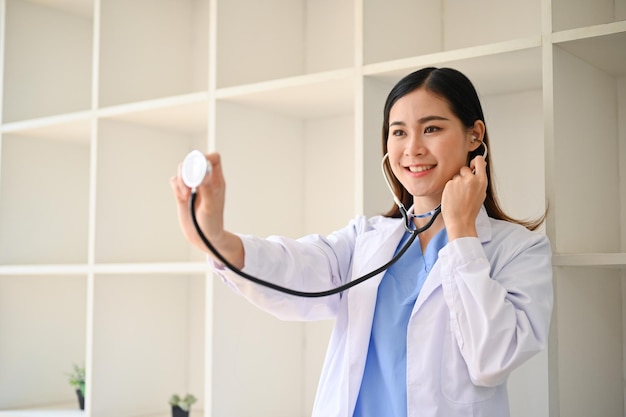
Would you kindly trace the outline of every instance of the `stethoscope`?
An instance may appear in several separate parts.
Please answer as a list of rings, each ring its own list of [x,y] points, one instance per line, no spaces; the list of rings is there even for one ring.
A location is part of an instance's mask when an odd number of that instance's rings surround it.
[[[385,271],[400,259],[412,244],[419,234],[429,229],[441,212],[441,203],[435,209],[423,214],[411,214],[394,193],[385,165],[388,158],[386,153],[382,160],[381,167],[384,178],[404,221],[404,227],[411,236],[390,261],[378,268],[341,286],[326,291],[312,292],[301,291],[277,285],[246,273],[233,265],[216,249],[203,233],[197,220],[194,207],[197,195],[197,188],[203,181],[206,175],[211,175],[212,167],[208,162],[204,154],[198,150],[194,150],[187,155],[183,161],[181,172],[182,179],[186,186],[191,189],[191,196],[189,202],[189,208],[192,221],[197,233],[210,252],[225,266],[241,277],[262,286],[287,294],[301,297],[314,298],[328,296],[342,292],[363,282]],[[419,228],[414,228],[413,218],[427,218],[430,217],[429,221],[423,226]],[[486,160],[487,152],[487,146],[482,142],[484,149],[483,156]]]

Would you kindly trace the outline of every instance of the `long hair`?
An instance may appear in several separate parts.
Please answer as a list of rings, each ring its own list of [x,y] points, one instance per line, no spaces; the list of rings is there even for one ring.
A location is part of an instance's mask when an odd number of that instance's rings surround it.
[[[463,74],[455,69],[428,67],[416,71],[406,76],[395,85],[390,92],[385,103],[382,135],[383,155],[387,153],[387,141],[389,133],[389,119],[391,109],[398,99],[415,90],[421,88],[442,98],[449,104],[451,110],[460,120],[464,126],[470,129],[474,126],[475,121],[479,120],[485,123],[485,132],[482,140],[489,149],[489,138],[481,103],[475,88],[469,79]],[[542,224],[545,218],[545,214],[538,219],[524,220],[515,219],[507,215],[502,209],[491,181],[493,168],[488,154],[486,158],[488,183],[484,205],[489,216],[496,219],[504,220],[522,225],[530,230],[535,230]],[[413,197],[394,176],[388,161],[384,167],[390,179],[395,194],[406,207],[413,205]],[[384,215],[388,217],[402,217],[399,208],[395,205]],[[467,163],[477,155],[482,155],[483,148],[479,146],[476,150],[468,154]]]

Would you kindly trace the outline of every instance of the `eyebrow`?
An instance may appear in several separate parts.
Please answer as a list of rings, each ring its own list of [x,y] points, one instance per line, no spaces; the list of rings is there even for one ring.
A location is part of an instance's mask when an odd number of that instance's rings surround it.
[[[423,124],[434,120],[447,121],[450,119],[440,116],[432,115],[430,116],[426,116],[421,118],[417,120],[419,124]],[[401,121],[395,121],[389,124],[390,127],[396,125],[404,126],[407,124]]]

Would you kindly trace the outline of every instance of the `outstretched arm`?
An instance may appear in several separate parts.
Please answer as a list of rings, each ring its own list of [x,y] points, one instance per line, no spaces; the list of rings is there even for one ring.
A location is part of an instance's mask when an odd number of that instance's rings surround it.
[[[206,176],[202,184],[197,187],[196,193],[195,210],[198,223],[206,237],[229,262],[240,269],[244,267],[244,249],[240,238],[231,232],[224,230],[225,183],[221,163],[221,159],[218,153],[206,154],[207,161],[212,167],[211,174]],[[214,258],[213,254],[209,251],[199,236],[193,224],[189,208],[192,191],[184,184],[181,174],[181,164],[178,168],[178,174],[169,180],[176,200],[177,205],[179,222],[185,238],[191,243]]]

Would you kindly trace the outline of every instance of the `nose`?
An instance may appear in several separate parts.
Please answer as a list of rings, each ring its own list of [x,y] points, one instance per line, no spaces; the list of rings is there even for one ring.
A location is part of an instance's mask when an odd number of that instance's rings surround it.
[[[423,155],[428,151],[424,145],[423,139],[420,134],[413,133],[409,133],[407,139],[404,151],[406,156],[410,156]]]

